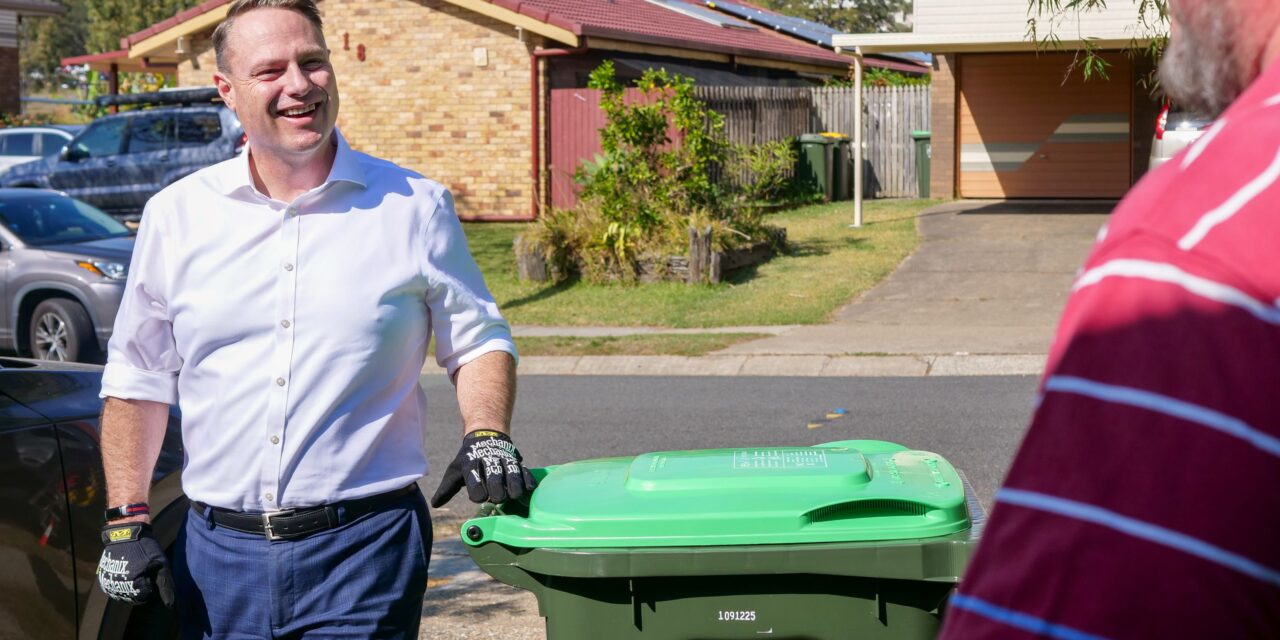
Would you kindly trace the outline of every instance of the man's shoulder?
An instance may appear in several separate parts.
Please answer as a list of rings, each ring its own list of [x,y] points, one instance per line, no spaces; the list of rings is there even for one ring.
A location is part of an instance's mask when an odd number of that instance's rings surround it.
[[[211,192],[221,192],[224,179],[240,159],[236,157],[203,168],[176,180],[163,188],[150,199],[147,206],[148,210],[166,205],[171,205],[184,198],[193,197],[204,198]]]
[[[366,153],[352,150],[358,163],[364,173],[369,186],[374,188],[395,190],[397,186],[404,186],[419,196],[428,196],[433,200],[449,190],[437,181],[430,179],[418,172],[395,163]]]

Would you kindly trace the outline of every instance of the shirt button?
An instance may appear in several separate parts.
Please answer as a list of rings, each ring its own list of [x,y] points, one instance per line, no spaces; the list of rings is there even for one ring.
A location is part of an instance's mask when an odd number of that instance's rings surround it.
[[[268,501],[274,501],[274,497],[272,493],[266,493],[264,497]]]
[[[289,328],[291,325],[290,321],[286,319],[287,320],[282,320],[280,323],[283,328]]]
[[[287,271],[292,271],[294,267],[293,263],[286,262],[283,264],[283,268]]]
[[[286,212],[289,217],[293,217],[297,215],[297,210],[296,208],[291,206],[287,208]]]
[[[283,386],[287,383],[283,377],[278,377],[276,380],[276,384],[279,386]]]
[[[270,440],[271,444],[279,444],[279,437],[274,435],[270,437]]]

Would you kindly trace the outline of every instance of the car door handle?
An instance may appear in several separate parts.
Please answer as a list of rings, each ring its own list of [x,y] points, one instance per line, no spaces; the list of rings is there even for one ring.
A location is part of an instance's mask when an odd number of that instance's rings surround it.
[[[108,159],[104,161],[105,166],[109,167],[113,167],[116,166],[116,161],[113,159]]]

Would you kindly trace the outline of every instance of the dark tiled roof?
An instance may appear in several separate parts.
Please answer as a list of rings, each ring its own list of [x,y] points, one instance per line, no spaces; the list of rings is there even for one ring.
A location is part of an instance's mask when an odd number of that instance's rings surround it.
[[[848,66],[850,59],[818,46],[798,41],[762,28],[746,30],[725,28],[684,15],[645,0],[487,0],[494,4],[565,29],[581,36],[593,36],[660,45],[808,63],[828,66]],[[703,3],[687,3],[698,7]]]
[[[799,41],[763,28],[729,29],[687,16],[644,0],[486,0],[495,5],[588,38],[588,47],[592,36],[657,45],[764,58],[834,67],[850,65],[850,59],[818,46]],[[198,6],[122,39],[122,47],[126,48],[149,37],[230,2],[232,0],[209,0]],[[698,7],[702,3],[688,3]]]
[[[128,35],[121,39],[121,48],[128,49],[133,45],[149,37],[224,5],[228,4],[233,0],[208,0],[197,6],[179,13],[174,16],[133,34]]]

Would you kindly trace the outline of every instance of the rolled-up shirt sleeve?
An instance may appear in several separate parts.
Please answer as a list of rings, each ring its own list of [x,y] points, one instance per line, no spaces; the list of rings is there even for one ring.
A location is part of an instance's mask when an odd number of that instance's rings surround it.
[[[176,404],[178,397],[178,372],[182,363],[176,348],[167,302],[167,271],[163,234],[154,198],[145,211],[136,240],[124,292],[108,347],[108,359],[103,374],[100,396]]]
[[[466,239],[455,210],[451,194],[447,190],[441,192],[427,222],[423,227],[424,269],[429,285],[426,301],[429,312],[432,331],[436,337],[436,361],[451,376],[463,365],[486,353],[497,351],[506,352],[519,361],[509,325],[502,316],[467,245]]]

